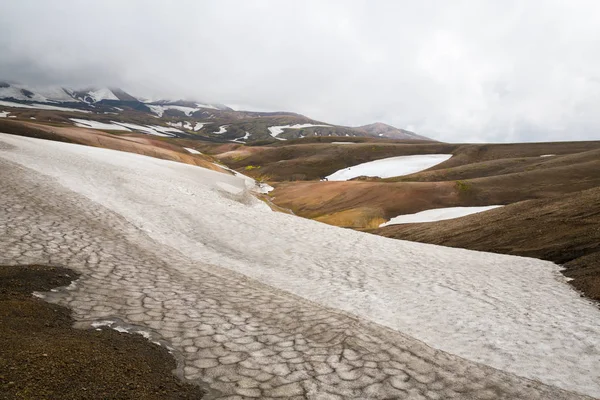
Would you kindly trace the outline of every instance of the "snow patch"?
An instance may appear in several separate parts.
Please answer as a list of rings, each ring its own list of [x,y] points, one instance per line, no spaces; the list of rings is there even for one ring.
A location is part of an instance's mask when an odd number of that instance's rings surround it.
[[[219,131],[211,132],[214,134],[219,134],[219,135],[227,132],[227,129],[226,129],[228,125],[224,125],[219,127]]]
[[[202,129],[204,125],[210,124],[210,122],[206,122],[202,123],[200,122],[196,122],[195,126],[193,127],[193,131],[198,131]]]
[[[154,113],[160,118],[162,117],[164,113],[164,109],[162,106],[152,105],[146,104],[147,107]]]
[[[250,135],[250,133],[246,131],[244,136],[240,138],[233,139],[232,142],[243,143],[245,143],[246,140],[249,139]]]
[[[176,136],[170,133],[162,132],[161,132],[148,126],[143,126],[131,123],[126,123],[122,122],[110,121],[112,122],[135,131],[162,137],[172,137]]]
[[[339,170],[326,177],[330,181],[344,181],[352,179],[356,177],[363,176],[386,178],[407,175],[428,169],[451,158],[452,154],[433,154],[429,155],[416,155],[392,157],[368,162]]]
[[[102,88],[94,90],[88,92],[88,95],[91,99],[93,103],[95,103],[104,100],[119,100],[118,98],[110,89],[106,88]]]
[[[296,124],[294,125],[274,126],[268,127],[271,136],[277,139],[281,140],[285,140],[287,139],[280,138],[277,136],[284,132],[284,129],[301,129],[311,127],[329,127],[330,125],[307,124]]]
[[[184,132],[180,130],[172,127],[168,127],[156,125],[149,125],[147,126],[157,131],[165,133],[173,132],[178,133],[182,133]]]
[[[113,123],[105,123],[91,120],[72,118],[69,119],[75,123],[75,125],[79,127],[104,130],[110,130],[127,131],[131,132],[131,130],[123,126]]]
[[[6,118],[10,113],[9,111],[0,111],[0,118]]]
[[[401,215],[393,218],[387,222],[380,225],[380,227],[397,224],[416,223],[433,222],[458,218],[477,213],[483,212],[503,206],[499,205],[493,205],[491,206],[467,207],[454,207],[433,209],[427,210],[412,214]]]
[[[184,147],[185,150],[192,154],[202,154],[202,153],[192,148],[190,148]]]
[[[218,108],[212,105],[199,103],[196,103],[196,105],[198,108],[202,108],[218,110]]]
[[[200,110],[200,108],[195,108],[182,106],[172,105],[155,105],[145,104],[149,109],[159,117],[163,116],[165,111],[170,110],[175,110],[179,111],[183,113],[187,116],[192,116],[192,114]]]
[[[557,156],[556,155],[556,154],[545,154],[543,155],[538,156],[542,158]]]

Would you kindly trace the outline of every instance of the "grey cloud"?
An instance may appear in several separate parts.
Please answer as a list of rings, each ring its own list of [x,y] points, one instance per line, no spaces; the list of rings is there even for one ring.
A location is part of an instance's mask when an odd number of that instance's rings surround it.
[[[419,2],[381,1],[119,1],[24,0],[2,4],[0,18],[0,78],[40,84],[115,85],[148,97],[186,97],[233,104],[247,104],[258,109],[291,110],[331,123],[354,125],[382,121],[445,141],[526,141],[599,139],[600,71],[600,3],[591,0],[567,2],[555,1],[423,1]]]

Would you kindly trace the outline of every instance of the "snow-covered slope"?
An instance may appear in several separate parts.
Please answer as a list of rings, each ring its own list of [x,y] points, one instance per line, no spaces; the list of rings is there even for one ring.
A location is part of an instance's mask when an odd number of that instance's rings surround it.
[[[396,330],[444,351],[518,375],[578,392],[600,397],[600,377],[597,372],[600,355],[600,311],[567,285],[557,265],[545,261],[393,240],[327,225],[268,210],[244,191],[245,182],[230,176],[192,166],[114,151],[0,134],[0,140],[13,146],[13,150],[0,150],[0,156],[54,178],[61,184],[118,213],[161,245],[174,249],[204,265],[229,269],[322,305],[347,312]],[[174,303],[173,307],[187,307],[187,300]]]
[[[10,99],[22,101],[45,102],[71,102],[75,101],[71,95],[63,88],[54,86],[40,87],[34,87],[20,84],[0,82],[0,99]]]

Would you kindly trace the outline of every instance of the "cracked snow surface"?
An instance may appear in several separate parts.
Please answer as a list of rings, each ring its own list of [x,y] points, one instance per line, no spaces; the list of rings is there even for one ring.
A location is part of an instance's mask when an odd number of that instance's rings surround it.
[[[171,349],[180,364],[179,371],[184,378],[206,384],[212,398],[371,399],[385,398],[562,399],[587,398],[577,393],[600,396],[598,311],[565,284],[552,263],[399,241],[354,232],[270,211],[246,191],[244,180],[200,168],[107,150],[0,134],[0,264],[38,263],[70,267],[83,275],[69,287],[42,294],[47,300],[72,308],[78,327],[106,326],[143,335]],[[240,191],[224,190],[220,184],[238,187]]]

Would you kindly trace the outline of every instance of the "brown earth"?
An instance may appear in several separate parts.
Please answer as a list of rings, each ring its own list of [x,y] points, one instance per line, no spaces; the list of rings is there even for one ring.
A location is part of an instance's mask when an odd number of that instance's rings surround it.
[[[0,399],[201,399],[204,393],[200,387],[182,383],[172,372],[175,367],[175,361],[164,348],[152,344],[141,336],[122,333],[111,330],[78,330],[71,327],[73,323],[68,309],[45,302],[32,296],[32,291],[47,291],[54,287],[67,285],[78,276],[73,272],[63,268],[36,266],[0,266],[0,371]]]
[[[412,142],[364,140],[351,145],[335,144],[328,142],[313,142],[311,137],[311,142],[297,140],[292,143],[282,142],[268,146],[245,146],[237,144],[204,144],[203,152],[213,155],[232,168],[258,178],[273,181],[317,180],[343,168],[387,157],[420,154],[453,154],[452,158],[428,170],[440,172],[427,175],[414,174],[405,177],[391,178],[384,181],[433,181],[467,179],[504,173],[522,172],[542,167],[543,164],[552,163],[561,156],[595,150],[600,150],[600,142],[525,143],[521,144],[477,144],[417,143]],[[348,141],[347,138],[326,138],[335,141]],[[554,154],[559,157],[539,157],[539,155]],[[255,167],[250,170],[245,170],[249,166]],[[565,165],[571,161],[564,160]],[[447,173],[441,171],[451,171]]]
[[[600,186],[592,189],[546,199],[524,201],[485,212],[456,219],[436,222],[392,225],[381,228],[369,230],[369,232],[387,237],[483,251],[539,258],[555,262],[566,267],[565,275],[574,279],[571,283],[592,299],[600,300]]]
[[[386,220],[399,215],[408,214],[434,208],[464,206],[506,205],[525,200],[549,198],[600,186],[600,150],[595,150],[581,155],[565,156],[548,163],[536,164],[536,168],[523,172],[494,175],[474,179],[439,181],[401,182],[384,182],[380,180],[335,182],[283,182],[274,184],[275,190],[270,193],[275,204],[290,209],[298,215],[343,227],[362,228],[372,227],[382,218]],[[564,157],[569,161],[560,161]]]
[[[57,126],[28,122],[0,120],[0,132],[18,135],[80,144],[140,154],[162,159],[194,165],[221,172],[225,171],[214,164],[208,157],[189,153],[182,147],[160,138],[143,134],[127,133],[121,133],[117,135],[98,130],[66,126]]]
[[[351,181],[329,182],[316,182],[284,182],[275,185],[275,190],[270,193],[272,202],[279,206],[292,210],[296,214],[307,218],[311,218],[334,225],[355,228],[373,227],[396,215],[416,212],[431,208],[444,207],[450,205],[460,205],[460,199],[454,182],[440,182],[390,183]]]
[[[325,143],[318,143],[270,146],[212,146],[212,154],[228,166],[253,177],[269,181],[288,181],[317,180],[343,168],[370,161],[395,156],[418,154],[450,154],[460,145],[438,143],[416,144],[381,142],[370,141],[349,145]],[[336,138],[341,141],[345,138]]]

